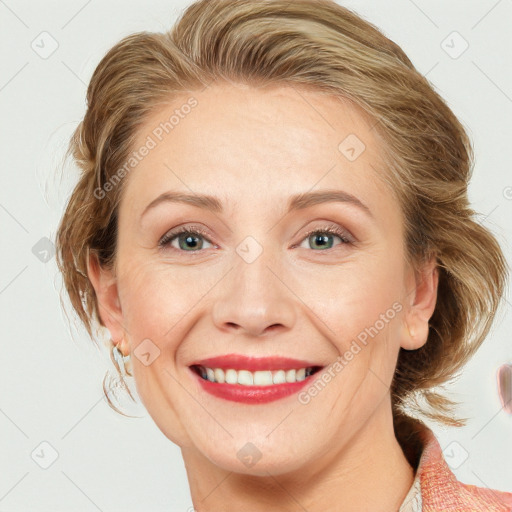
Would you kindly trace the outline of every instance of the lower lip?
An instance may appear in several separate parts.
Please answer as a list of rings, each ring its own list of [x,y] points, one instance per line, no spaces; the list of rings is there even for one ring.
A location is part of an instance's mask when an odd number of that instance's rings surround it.
[[[219,383],[206,380],[197,374],[194,370],[190,369],[194,376],[198,379],[200,384],[205,391],[219,398],[247,404],[259,404],[271,402],[299,392],[304,386],[308,385],[311,381],[319,372],[316,372],[303,380],[291,383],[283,383],[264,386],[248,386],[237,384]]]

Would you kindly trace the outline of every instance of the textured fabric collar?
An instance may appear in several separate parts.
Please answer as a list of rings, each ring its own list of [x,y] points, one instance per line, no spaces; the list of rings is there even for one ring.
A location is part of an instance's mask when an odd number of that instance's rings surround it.
[[[421,486],[419,474],[417,472],[413,482],[413,483],[400,508],[398,512],[421,512],[422,508]]]
[[[445,460],[440,445],[431,429],[424,425],[418,433],[423,447],[416,473],[420,480],[422,509],[423,512],[512,512],[512,493],[463,483],[458,481]]]

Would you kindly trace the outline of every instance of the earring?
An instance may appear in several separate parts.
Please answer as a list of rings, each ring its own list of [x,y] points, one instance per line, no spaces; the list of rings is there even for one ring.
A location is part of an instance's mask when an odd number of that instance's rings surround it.
[[[114,365],[121,376],[132,376],[131,367],[131,355],[124,356],[118,346],[121,343],[115,344],[111,338],[111,359]]]
[[[108,370],[103,382],[103,389],[109,405],[114,410],[124,415],[127,415],[117,408],[113,403],[111,397],[114,397],[114,400],[119,401],[118,393],[125,391],[133,402],[137,402],[124,379],[125,376],[133,376],[131,368],[131,355],[124,356],[119,348],[120,342],[115,344],[111,337],[110,339],[110,349],[109,351],[111,360],[115,367],[118,375],[114,377]]]

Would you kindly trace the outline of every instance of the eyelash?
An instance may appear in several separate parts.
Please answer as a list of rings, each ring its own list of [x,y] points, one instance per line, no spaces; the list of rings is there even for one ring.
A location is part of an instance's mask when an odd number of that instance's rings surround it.
[[[190,226],[188,227],[182,227],[167,233],[160,239],[158,245],[161,249],[165,249],[176,238],[181,234],[185,233],[187,234],[203,236],[209,243],[213,243],[208,238],[208,234],[200,228],[195,226]],[[335,224],[331,224],[320,228],[316,228],[307,232],[301,240],[300,243],[293,246],[296,247],[313,234],[322,234],[329,233],[338,236],[342,242],[342,244],[352,245],[354,242],[349,237],[345,231]],[[335,249],[334,247],[328,249],[316,251],[314,252],[330,252]],[[200,254],[203,250],[189,251],[193,254]],[[180,252],[190,252],[172,247],[173,250]]]
[[[181,234],[183,233],[203,236],[208,242],[212,243],[208,238],[208,234],[203,230],[197,227],[191,226],[193,227],[182,227],[167,233],[160,240],[158,244],[161,249],[166,248],[166,246],[169,246],[172,241]],[[180,249],[172,248],[176,251],[183,252],[189,252],[187,251],[181,251]],[[193,253],[199,253],[203,251],[190,251]]]
[[[297,244],[292,247],[296,247],[300,245],[312,235],[317,234],[324,234],[328,233],[339,237],[342,243],[339,245],[351,245],[353,242],[348,236],[345,230],[334,224],[330,224],[322,227],[313,229],[306,233],[298,244]],[[325,253],[329,253],[334,250],[336,250],[336,246],[328,249],[314,251],[314,252]]]

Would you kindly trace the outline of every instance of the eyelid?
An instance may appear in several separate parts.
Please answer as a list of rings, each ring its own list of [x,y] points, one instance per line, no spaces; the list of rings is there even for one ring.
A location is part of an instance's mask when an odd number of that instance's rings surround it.
[[[329,233],[339,237],[345,240],[344,244],[345,243],[355,243],[355,239],[351,233],[346,229],[342,227],[335,223],[330,223],[332,224],[322,225],[311,229],[303,235],[302,234],[301,242],[310,236],[315,233]]]
[[[210,234],[198,225],[183,225],[172,229],[165,233],[159,240],[158,245],[160,248],[165,249],[167,245],[170,245],[171,240],[175,239],[178,236],[183,233],[189,233],[199,235],[203,237],[207,241],[215,245],[210,239]],[[190,251],[193,252],[203,252],[201,251]],[[177,250],[180,252],[188,252],[186,251],[181,251]]]

